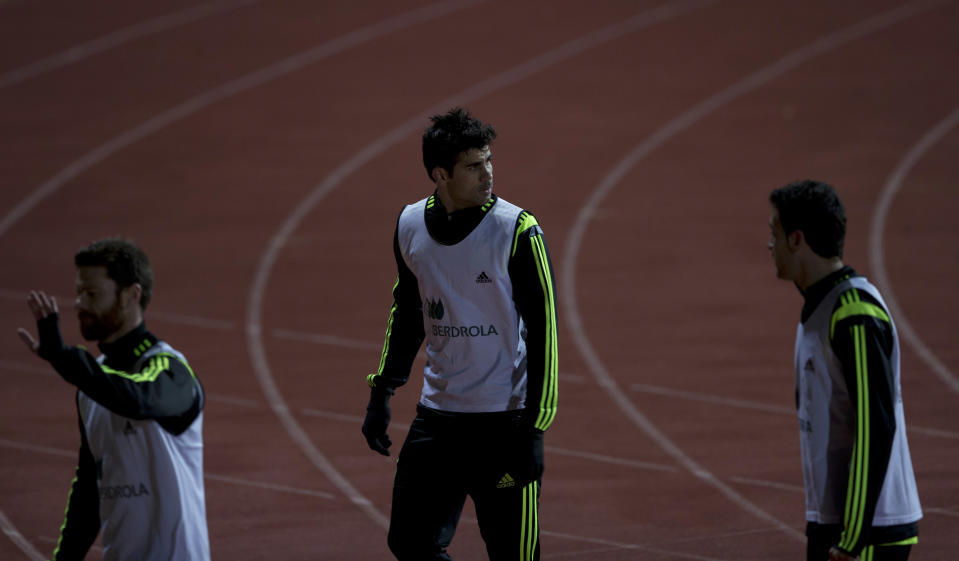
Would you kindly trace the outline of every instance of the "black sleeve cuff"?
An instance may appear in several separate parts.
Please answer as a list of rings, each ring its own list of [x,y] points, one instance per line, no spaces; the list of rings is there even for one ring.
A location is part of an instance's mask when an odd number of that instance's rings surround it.
[[[63,351],[64,346],[59,326],[58,314],[54,313],[44,317],[37,321],[39,344],[38,354],[43,359],[51,362],[59,356]]]

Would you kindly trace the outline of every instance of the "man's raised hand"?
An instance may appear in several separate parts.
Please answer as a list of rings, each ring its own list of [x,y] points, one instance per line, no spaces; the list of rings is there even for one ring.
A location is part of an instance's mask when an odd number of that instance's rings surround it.
[[[32,353],[42,357],[41,352],[41,342],[57,348],[62,347],[57,319],[59,311],[56,299],[41,291],[31,291],[27,299],[28,306],[38,324],[38,340],[33,337],[29,331],[23,328],[18,328],[18,336]],[[44,326],[39,322],[52,316],[53,318],[43,323],[54,324]],[[52,332],[44,336],[44,331],[51,331],[51,326],[56,335],[54,339]],[[53,339],[47,342],[48,338]],[[44,351],[49,350],[44,347]]]

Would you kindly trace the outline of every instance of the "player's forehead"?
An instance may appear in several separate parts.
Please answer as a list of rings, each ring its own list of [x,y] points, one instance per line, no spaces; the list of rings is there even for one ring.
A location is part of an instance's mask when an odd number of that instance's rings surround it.
[[[457,164],[468,165],[485,161],[491,156],[491,149],[489,145],[478,148],[470,148],[457,154]]]
[[[109,277],[106,266],[82,266],[77,268],[76,285],[78,289],[98,289],[96,288],[109,289],[115,287],[115,282]]]
[[[781,225],[778,209],[773,205],[771,208],[769,219],[769,225],[771,229],[775,229],[776,227]]]

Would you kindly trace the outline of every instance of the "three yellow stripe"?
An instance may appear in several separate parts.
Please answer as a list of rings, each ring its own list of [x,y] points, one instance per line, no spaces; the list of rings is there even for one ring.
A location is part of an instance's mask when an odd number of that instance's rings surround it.
[[[870,416],[868,362],[864,325],[853,325],[851,329],[856,367],[856,380],[857,412],[856,425],[857,429],[848,483],[844,518],[844,528],[839,546],[849,551],[860,538],[864,521],[864,512],[868,486],[869,466]],[[843,308],[860,303],[858,291],[852,290],[842,295]]]
[[[130,373],[113,369],[101,364],[101,368],[105,373],[125,378],[137,383],[148,382],[154,381],[162,372],[170,370],[170,357],[178,360],[175,356],[168,353],[161,353],[150,357],[144,369],[139,372]],[[195,375],[187,363],[181,361],[186,367],[192,376],[195,377]]]
[[[520,235],[529,230],[530,227],[538,226],[538,223],[534,216],[523,210],[518,218],[512,246],[510,254],[512,257],[515,253]]]
[[[832,315],[830,329],[830,339],[833,338],[835,326],[838,322],[849,317],[860,315],[871,316],[883,321],[890,322],[889,317],[882,308],[871,303],[859,301],[858,293],[853,301],[847,303],[844,295],[843,300],[844,304]]]
[[[539,492],[538,487],[538,483],[534,481],[529,484],[523,489],[520,546],[520,552],[519,559],[522,561],[531,561],[534,557],[538,541],[538,498]]]
[[[555,298],[545,245],[541,235],[531,237],[531,245],[544,295],[544,304],[546,313],[545,369],[542,392],[539,407],[540,411],[534,424],[537,429],[545,431],[555,418],[558,396],[558,355],[556,325]]]

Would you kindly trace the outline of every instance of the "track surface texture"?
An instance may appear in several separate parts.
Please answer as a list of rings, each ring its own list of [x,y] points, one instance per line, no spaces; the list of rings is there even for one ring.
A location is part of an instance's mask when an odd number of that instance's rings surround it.
[[[959,1],[826,1],[442,0],[438,1],[171,0],[163,3],[0,0],[0,525],[0,560],[42,559],[54,549],[78,448],[74,390],[22,347],[15,328],[31,325],[25,299],[29,289],[46,289],[69,311],[73,287],[72,252],[95,238],[118,234],[137,240],[152,258],[157,280],[148,326],[187,355],[209,394],[204,426],[208,518],[214,559],[324,559],[354,561],[389,559],[385,537],[394,463],[368,450],[359,429],[368,393],[363,379],[378,363],[395,271],[390,240],[399,208],[431,193],[420,159],[419,137],[429,115],[462,103],[499,130],[494,147],[497,194],[536,213],[552,251],[560,306],[560,399],[557,419],[547,435],[547,466],[541,506],[543,560],[731,560],[804,559],[803,510],[791,353],[802,297],[776,278],[767,248],[768,192],[789,181],[811,177],[835,184],[848,208],[847,262],[881,285],[902,334],[903,387],[910,441],[925,515],[913,560],[952,560],[959,549],[959,350],[955,318],[959,316],[959,158]],[[420,392],[422,361],[393,401],[392,438],[398,448]],[[469,504],[450,551],[460,561],[486,559]],[[62,322],[68,342],[81,342],[70,311]]]

